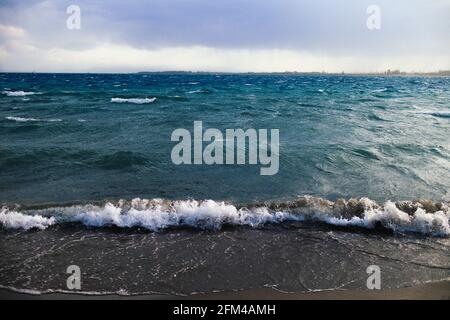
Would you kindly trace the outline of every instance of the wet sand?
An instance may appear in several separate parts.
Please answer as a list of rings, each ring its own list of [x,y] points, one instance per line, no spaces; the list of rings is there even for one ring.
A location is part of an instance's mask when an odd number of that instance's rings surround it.
[[[346,299],[355,300],[450,300],[450,280],[424,284],[419,286],[388,290],[345,290],[323,291],[303,293],[285,293],[269,288],[245,290],[234,292],[225,292],[201,294],[186,296],[156,295],[123,296],[117,295],[90,295],[59,293],[51,293],[39,295],[34,295],[16,292],[4,289],[0,290],[0,299],[44,300],[123,300],[172,300],[170,299],[179,300],[348,300]]]

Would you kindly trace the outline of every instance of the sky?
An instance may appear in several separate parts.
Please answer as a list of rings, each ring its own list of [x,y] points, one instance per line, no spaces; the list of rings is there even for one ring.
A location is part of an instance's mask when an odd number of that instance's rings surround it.
[[[315,71],[338,72],[379,72],[387,69],[422,72],[450,70],[450,0],[233,0],[61,0],[57,1],[21,0],[0,0],[0,71],[25,72],[108,72],[165,71],[170,70],[228,72],[276,72],[293,71],[308,72]],[[76,5],[80,10],[79,20],[74,20],[73,11],[67,12],[69,5]],[[79,28],[68,28],[67,19],[80,22]]]

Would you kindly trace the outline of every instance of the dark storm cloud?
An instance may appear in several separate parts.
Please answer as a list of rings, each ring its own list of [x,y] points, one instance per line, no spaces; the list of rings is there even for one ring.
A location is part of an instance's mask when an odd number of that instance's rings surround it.
[[[66,60],[70,59],[72,70],[82,70],[87,64],[99,71],[97,66],[104,62],[103,70],[128,70],[141,69],[137,59],[151,68],[216,68],[223,70],[251,70],[289,70],[308,67],[315,70],[325,63],[324,69],[339,70],[350,68],[354,70],[375,70],[392,66],[425,69],[430,61],[430,68],[447,68],[449,64],[450,46],[448,39],[450,32],[450,0],[271,0],[112,0],[102,1],[83,0],[57,1],[21,0],[17,1],[5,0],[0,2],[0,70],[67,70]],[[74,31],[66,27],[67,14],[66,10],[69,5],[78,5],[81,10],[81,29]],[[381,8],[381,30],[369,30],[366,25],[368,7],[374,4]],[[171,59],[163,59],[165,49],[170,50]],[[113,46],[115,55],[108,54]],[[136,56],[135,61],[130,61],[130,56]]]
[[[24,28],[30,34],[35,45],[42,47],[81,47],[95,45],[99,40],[125,44],[139,48],[149,48],[198,45],[221,48],[247,48],[321,50],[340,52],[348,50],[355,52],[392,50],[401,52],[405,50],[448,50],[446,38],[450,32],[449,15],[450,10],[449,1],[402,0],[398,1],[376,1],[382,11],[382,28],[378,31],[371,31],[366,28],[366,8],[374,1],[356,0],[327,1],[321,0],[213,0],[163,0],[95,1],[80,0],[76,1],[3,1],[0,8],[1,23]],[[82,29],[76,36],[65,28],[66,9],[69,4],[79,5],[82,11]]]

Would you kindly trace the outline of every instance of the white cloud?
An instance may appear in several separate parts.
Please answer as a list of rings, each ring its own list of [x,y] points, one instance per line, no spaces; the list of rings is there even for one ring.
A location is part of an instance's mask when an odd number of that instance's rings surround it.
[[[450,43],[447,39],[450,31],[447,12],[450,7],[450,0],[429,1],[419,0],[377,1],[382,10],[382,28],[376,31],[368,30],[366,26],[368,0],[353,0],[338,2],[323,0],[244,0],[238,4],[225,0],[174,0],[169,3],[165,0],[96,1],[76,0],[82,11],[82,29],[74,31],[66,29],[67,7],[72,1],[17,0],[0,2],[0,71],[76,72],[129,72],[145,70],[183,70],[243,72],[248,71],[301,71],[354,72],[383,71],[387,69],[400,69],[404,71],[431,71],[450,69]]]
[[[3,57],[0,68],[6,71],[94,72],[125,72],[171,70],[246,72],[320,71],[335,72],[359,72],[382,71],[389,69],[400,69],[406,71],[432,71],[442,69],[450,69],[450,63],[447,56],[435,56],[431,58],[427,56],[413,55],[399,57],[381,56],[370,56],[328,55],[324,53],[291,50],[269,49],[221,49],[199,46],[162,48],[158,49],[139,49],[128,46],[111,44],[100,45],[92,49],[80,50],[69,50],[60,48],[46,49],[40,49],[24,44],[19,48],[14,48],[15,52]]]
[[[2,39],[6,39],[23,38],[25,35],[25,30],[22,29],[17,27],[0,24],[0,36]]]

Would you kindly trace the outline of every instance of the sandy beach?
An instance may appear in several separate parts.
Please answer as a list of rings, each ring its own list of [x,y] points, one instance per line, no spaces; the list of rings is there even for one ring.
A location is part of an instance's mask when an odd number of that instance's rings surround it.
[[[372,291],[350,290],[321,291],[305,293],[284,293],[270,288],[256,289],[233,292],[227,292],[200,294],[185,296],[157,295],[140,295],[132,296],[110,295],[91,295],[60,293],[53,293],[38,295],[34,295],[16,292],[9,290],[0,290],[0,299],[41,300],[450,300],[450,280],[445,281],[435,282],[412,287],[389,290],[374,290]]]

